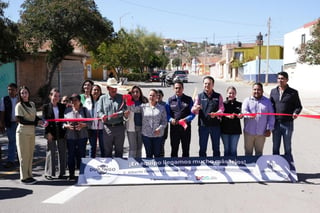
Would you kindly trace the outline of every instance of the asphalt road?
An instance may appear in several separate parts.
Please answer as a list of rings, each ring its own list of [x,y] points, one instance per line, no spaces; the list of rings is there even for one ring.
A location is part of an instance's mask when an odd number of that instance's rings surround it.
[[[304,118],[298,118],[295,122],[295,130],[293,138],[293,151],[297,173],[299,179],[298,183],[255,183],[189,184],[146,185],[78,187],[71,182],[58,180],[48,181],[43,178],[44,162],[46,143],[42,135],[43,129],[37,129],[36,148],[33,171],[38,183],[34,185],[24,185],[20,183],[18,169],[7,170],[0,166],[0,212],[109,212],[214,212],[314,212],[319,212],[320,204],[319,200],[320,194],[320,174],[318,133],[320,125],[320,121],[316,119]],[[238,100],[242,100],[251,94],[251,86],[247,84],[226,82],[217,80],[215,84],[215,90],[225,96],[225,90],[230,85],[236,86],[238,93]],[[190,82],[185,84],[185,93],[193,97],[194,90],[202,91],[201,77],[190,75]],[[198,156],[198,150],[197,116],[192,123],[192,138],[190,156]],[[145,96],[150,88],[160,88],[160,83],[141,83]],[[272,141],[268,137],[264,150],[264,154],[271,154]],[[162,88],[165,94],[165,100],[174,93],[172,87]],[[238,154],[243,156],[243,139],[241,136],[238,147]],[[169,156],[170,148],[170,141],[166,140],[166,156]],[[5,138],[0,136],[0,143],[4,144]],[[209,148],[208,156],[212,153]],[[212,147],[210,141],[208,147]]]

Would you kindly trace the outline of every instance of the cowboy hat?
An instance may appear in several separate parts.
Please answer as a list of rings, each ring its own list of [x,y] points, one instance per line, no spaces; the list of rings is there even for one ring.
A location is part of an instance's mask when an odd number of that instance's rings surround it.
[[[117,80],[114,78],[108,78],[107,83],[106,82],[107,87],[118,88],[119,86]]]

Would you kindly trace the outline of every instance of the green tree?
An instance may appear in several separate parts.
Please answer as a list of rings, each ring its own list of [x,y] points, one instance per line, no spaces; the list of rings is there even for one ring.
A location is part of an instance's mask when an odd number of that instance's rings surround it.
[[[22,4],[21,27],[21,35],[30,51],[36,54],[39,47],[41,47],[46,43],[50,43],[50,49],[47,53],[47,61],[49,69],[46,81],[39,93],[40,97],[44,100],[48,95],[51,85],[52,77],[58,66],[66,56],[72,53],[74,49],[72,41],[77,41],[79,45],[83,45],[88,51],[95,51],[102,41],[105,41],[111,38],[113,31],[112,22],[102,17],[95,4],[94,0],[27,0]]]
[[[117,34],[115,38],[110,42],[104,42],[98,47],[97,52],[93,53],[93,56],[99,65],[106,66],[106,67],[114,69],[120,77],[122,74],[124,69],[127,69],[135,66],[135,64],[138,59],[136,48],[136,40],[132,35],[127,33],[123,28]]]
[[[297,48],[296,51],[299,55],[298,61],[301,63],[306,63],[312,65],[319,65],[320,63],[320,18],[314,27],[312,34],[312,39],[311,39],[304,44],[301,44],[300,48]]]
[[[150,70],[156,67],[165,67],[169,60],[163,53],[162,39],[154,34],[148,34],[145,30],[137,29],[129,33],[122,29],[117,33],[117,35],[112,42],[103,42],[98,49],[96,53],[93,54],[93,56],[99,65],[106,66],[109,68],[114,68],[120,77],[123,73],[123,69],[127,69],[140,70],[141,74],[147,66]]]
[[[6,3],[2,1],[0,1],[0,52],[0,64],[5,63],[11,62],[22,57],[23,53],[23,47],[21,44],[20,40],[18,39],[19,35],[18,25],[9,19],[4,16],[4,10],[8,7],[8,3]]]
[[[137,43],[137,54],[139,59],[137,62],[137,69],[138,67],[142,73],[146,67],[147,69],[148,67],[148,71],[151,71],[154,66],[154,60],[156,57],[156,55],[158,55],[162,54],[163,48],[162,39],[154,33],[148,34],[146,30],[138,28],[133,32],[131,33],[136,37]]]
[[[179,68],[177,67],[181,66],[182,61],[181,58],[175,57],[177,58],[174,58],[172,62],[173,66]]]
[[[162,66],[162,61],[160,56],[156,54],[152,54],[154,55],[150,55],[149,60],[148,68],[149,67],[152,71],[155,68],[159,67],[160,69]]]
[[[161,64],[160,67],[162,69],[166,69],[167,65],[168,65],[170,60],[168,56],[164,53],[164,50],[163,53],[159,56]]]

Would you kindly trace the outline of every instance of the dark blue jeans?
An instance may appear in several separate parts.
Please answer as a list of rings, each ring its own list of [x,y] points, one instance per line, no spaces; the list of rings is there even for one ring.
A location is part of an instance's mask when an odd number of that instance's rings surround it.
[[[200,145],[199,156],[201,157],[205,157],[207,156],[206,151],[207,151],[207,147],[209,134],[212,142],[213,156],[220,156],[220,140],[221,130],[220,126],[199,126],[199,147]]]
[[[162,143],[163,138],[161,137],[152,137],[142,136],[142,138],[146,153],[146,157],[149,158],[151,158],[156,157],[154,158],[160,157],[161,153]]]
[[[88,139],[86,138],[82,138],[84,139],[77,139],[73,140],[71,139],[67,139],[68,157],[68,164],[69,172],[70,176],[73,176],[75,172],[75,165],[77,162],[77,166],[78,170],[80,168],[81,158],[84,158],[86,154],[86,143]]]
[[[237,147],[240,136],[240,134],[221,134],[221,138],[223,142],[224,146],[224,156],[237,156]]]
[[[279,155],[280,153],[281,138],[283,138],[284,147],[285,155],[287,155],[292,161],[292,154],[291,141],[294,127],[293,122],[293,121],[282,122],[276,121],[275,124],[273,132],[273,137],[272,135],[273,141],[273,154],[275,155]]]
[[[16,146],[16,133],[17,123],[15,122],[11,122],[11,126],[6,128],[6,131],[8,139],[8,156],[7,160],[11,162],[14,162],[16,158],[17,149]]]
[[[104,145],[103,140],[103,129],[99,130],[89,130],[90,134],[89,140],[91,148],[90,147],[89,154],[90,158],[94,158],[96,157],[97,141],[98,139],[99,141],[99,145],[101,156],[101,157],[105,157]]]

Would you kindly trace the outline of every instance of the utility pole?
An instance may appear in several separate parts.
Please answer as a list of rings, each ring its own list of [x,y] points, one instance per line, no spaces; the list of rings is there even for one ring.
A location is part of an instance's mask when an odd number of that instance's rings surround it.
[[[213,33],[213,43],[215,46],[215,33]]]
[[[258,65],[258,81],[256,82],[260,82],[261,78],[260,80],[261,70],[261,47],[263,44],[263,34],[262,36],[261,32],[257,35],[257,39],[256,42],[258,46],[259,50],[259,56],[258,60],[259,58]]]
[[[206,70],[207,58],[207,38],[206,36],[205,47],[205,56],[204,67],[203,74],[207,75],[206,74]]]
[[[127,12],[125,13],[119,17],[119,27],[121,31],[122,25],[121,21],[123,17],[131,13],[129,12]]]
[[[269,17],[267,25],[268,26],[267,41],[266,57],[266,63],[267,61],[266,70],[265,81],[265,85],[268,85],[268,80],[269,64],[269,54],[270,38],[270,32],[271,18]]]

